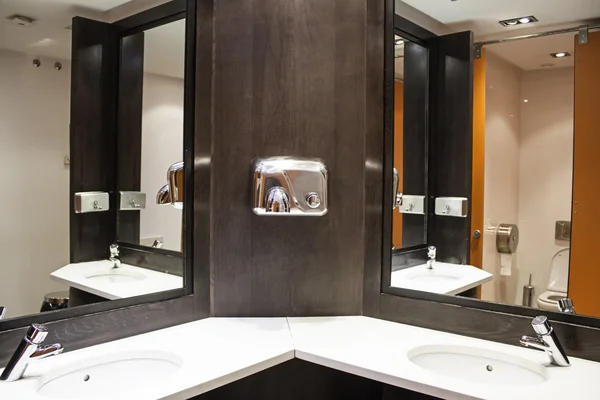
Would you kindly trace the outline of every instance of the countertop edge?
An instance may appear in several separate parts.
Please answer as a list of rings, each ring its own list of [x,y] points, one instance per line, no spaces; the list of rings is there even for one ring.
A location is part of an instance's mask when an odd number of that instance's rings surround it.
[[[350,364],[320,356],[300,350],[296,349],[296,358],[316,364],[344,372],[393,386],[402,388],[423,394],[437,397],[449,400],[484,400],[479,398],[452,391],[410,380],[397,376],[387,374],[362,367],[355,364]]]
[[[157,400],[187,400],[195,396],[197,396],[245,378],[256,373],[266,370],[275,366],[291,360],[295,358],[295,350],[291,349],[279,355],[264,360],[240,369],[231,372],[225,375],[217,377],[209,381],[203,382],[195,386],[183,390],[179,392],[170,394],[166,396],[157,398]]]

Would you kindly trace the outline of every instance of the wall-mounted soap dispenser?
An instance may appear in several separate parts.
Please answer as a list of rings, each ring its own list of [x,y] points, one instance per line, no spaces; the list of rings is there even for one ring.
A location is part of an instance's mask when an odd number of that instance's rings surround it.
[[[328,173],[325,165],[322,160],[296,157],[271,157],[269,158],[256,158],[252,164],[253,179],[252,188],[252,209],[256,215],[303,216],[321,216],[326,214],[328,210]]]

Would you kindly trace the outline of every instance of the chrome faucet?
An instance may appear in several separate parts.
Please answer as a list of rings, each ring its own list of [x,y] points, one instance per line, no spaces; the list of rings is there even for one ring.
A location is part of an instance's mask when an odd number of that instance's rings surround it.
[[[429,246],[428,248],[427,255],[429,259],[427,262],[427,269],[433,269],[433,267],[435,263],[436,255],[437,251],[435,246]]]
[[[575,314],[575,312],[572,300],[569,298],[562,298],[558,300],[558,307],[560,311],[564,313]]]
[[[545,351],[550,358],[551,364],[563,367],[570,367],[570,362],[566,354],[546,316],[537,316],[532,320],[531,324],[538,337],[522,336],[520,340],[521,345],[538,349]]]
[[[109,246],[110,255],[109,260],[114,263],[113,264],[113,269],[116,268],[120,268],[121,266],[121,261],[119,255],[119,248],[117,244],[113,244]]]
[[[267,194],[266,211],[268,213],[290,213],[290,197],[287,191],[283,187],[277,186],[270,189]]]
[[[6,367],[0,376],[0,380],[9,381],[15,381],[21,379],[31,360],[41,359],[50,356],[62,353],[64,347],[59,344],[55,344],[47,346],[40,346],[48,334],[47,328],[44,325],[33,323],[21,341],[15,352],[10,359]]]
[[[0,306],[0,320],[5,319],[6,315],[6,308],[4,306]]]

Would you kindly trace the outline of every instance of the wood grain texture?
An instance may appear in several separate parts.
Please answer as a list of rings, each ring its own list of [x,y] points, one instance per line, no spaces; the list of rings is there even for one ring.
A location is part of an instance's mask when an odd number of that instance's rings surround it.
[[[185,264],[185,258],[182,253],[174,251],[159,249],[154,249],[141,246],[135,248],[129,247],[125,244],[120,244],[120,258],[123,263],[149,269],[160,272],[181,276],[185,276],[184,272]]]
[[[248,398],[266,400],[303,400],[307,399],[316,400],[347,399],[392,400],[423,400],[436,398],[401,388],[395,387],[365,378],[297,359],[294,359],[234,382],[193,398],[195,400],[224,400]]]
[[[384,206],[384,198],[391,199],[391,188],[387,193],[384,181],[386,168],[393,163],[389,156],[385,159],[386,154],[384,148],[394,146],[387,141],[393,137],[393,120],[394,106],[393,102],[394,56],[386,48],[393,47],[394,38],[393,25],[393,0],[369,1],[367,5],[367,87],[367,105],[365,151],[364,186],[364,261],[363,284],[363,315],[377,315],[379,311],[379,295],[381,291],[382,265],[386,265],[383,248],[391,248],[391,235],[382,237],[381,232],[391,228],[391,218],[387,219],[383,215],[391,215],[391,201]],[[387,260],[389,266],[391,253]]]
[[[74,214],[74,197],[75,192],[96,191],[110,192],[110,204],[115,204],[116,172],[116,109],[115,105],[118,71],[118,42],[115,28],[109,24],[94,21],[79,17],[74,17],[72,27],[72,50],[70,144],[70,262],[77,262],[97,260],[106,258],[108,254],[108,247],[116,238],[116,212],[113,206],[110,211],[81,214]]]
[[[211,204],[213,219],[211,237],[213,276],[214,316],[260,316],[356,314],[362,311],[362,298],[364,247],[364,150],[367,108],[366,101],[366,4],[365,0],[315,2],[306,0],[288,1],[278,0],[238,1],[215,3],[214,13],[213,138]],[[277,156],[322,157],[329,169],[330,211],[323,218],[277,218],[255,216],[250,209],[250,167],[253,157]]]
[[[595,249],[597,245],[597,231],[600,221],[596,201],[600,192],[597,184],[600,167],[600,158],[598,154],[600,147],[600,113],[597,108],[600,101],[600,77],[598,73],[598,65],[600,65],[600,32],[590,32],[587,44],[579,44],[577,35],[574,39],[575,43],[574,151],[572,225],[568,294],[572,299],[578,313],[600,317],[600,292],[597,287],[600,276]]]
[[[194,320],[194,316],[192,312],[194,300],[192,295],[180,298],[135,306],[86,315],[80,317],[53,321],[45,323],[50,333],[44,342],[53,343],[58,342],[64,345],[66,352],[90,346],[184,323]],[[25,334],[27,327],[0,332],[0,368],[4,367],[10,357]]]
[[[429,199],[428,242],[437,247],[439,261],[468,264],[470,239],[470,210],[467,218],[454,218],[434,215],[434,197],[464,197],[469,199],[469,208],[471,195],[473,102],[472,98],[473,76],[472,52],[473,36],[472,32],[462,32],[432,39],[431,64],[432,71],[430,84],[431,96],[429,163]]]
[[[141,191],[142,120],[143,108],[144,60],[144,31],[121,39],[119,69],[118,105],[117,126],[117,191]],[[122,242],[139,244],[140,236],[140,211],[117,211],[117,239]],[[146,201],[152,201],[153,193],[149,193]],[[118,192],[115,199],[119,200]]]
[[[204,1],[188,0],[187,10],[188,16],[186,23],[186,68],[189,72],[184,93],[185,105],[184,133],[185,163],[193,167],[186,170],[186,182],[192,183],[186,185],[185,202],[194,206],[183,209],[192,211],[192,222],[186,225],[186,244],[185,252],[186,256],[186,287],[193,287],[194,299],[194,312],[197,319],[211,316],[212,301],[211,250],[211,184],[213,141],[213,82],[212,73],[214,29],[214,1]],[[194,134],[186,134],[191,130]]]
[[[533,334],[531,323],[532,318],[528,316],[502,313],[481,309],[477,309],[442,303],[383,294],[381,298],[381,309],[380,318],[396,322],[457,334],[518,346],[521,335],[529,335]],[[568,355],[594,361],[600,361],[600,329],[594,328],[552,320],[552,325],[556,331]],[[544,313],[547,317],[552,318],[551,314]]]
[[[410,195],[428,195],[428,129],[429,67],[429,49],[416,43],[405,42],[404,51],[404,103],[403,134],[404,144],[403,167],[403,193]],[[427,229],[428,215],[402,214],[403,224],[402,244],[400,248],[411,247],[427,243]]]

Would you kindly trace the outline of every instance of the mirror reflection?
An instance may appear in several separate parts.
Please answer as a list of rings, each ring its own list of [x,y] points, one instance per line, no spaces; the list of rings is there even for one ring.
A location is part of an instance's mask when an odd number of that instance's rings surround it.
[[[143,55],[141,65],[136,65],[142,78],[138,89],[142,94],[141,113],[135,116],[138,121],[137,127],[141,126],[141,134],[129,128],[119,130],[119,140],[129,139],[138,141],[135,146],[129,141],[128,152],[142,154],[129,160],[127,167],[139,171],[139,176],[122,180],[119,184],[120,191],[139,191],[146,197],[145,208],[122,208],[119,213],[119,229],[118,234],[120,242],[182,252],[183,190],[183,126],[184,54],[185,20],[180,20],[145,31],[123,39],[124,46],[129,46],[125,51],[143,43]],[[131,119],[132,115],[122,115],[121,118]],[[180,182],[181,190],[177,190],[176,182]],[[130,91],[129,86],[121,90]],[[124,78],[129,76],[122,73]]]
[[[394,91],[393,167],[394,171],[394,209],[392,219],[392,241],[394,249],[401,249],[426,243],[425,216],[426,210],[426,124],[428,57],[428,50],[424,47],[395,34]]]
[[[0,162],[13,196],[4,196],[0,210],[0,252],[4,255],[0,275],[0,319],[51,311],[111,300],[129,298],[183,287],[183,255],[167,258],[160,248],[181,252],[184,234],[182,230],[183,170],[174,173],[168,205],[157,205],[156,194],[166,184],[169,167],[183,158],[183,97],[185,21],[179,20],[135,35],[143,38],[141,47],[121,53],[119,27],[115,24],[101,21],[116,21],[142,11],[122,0],[105,6],[78,1],[68,2],[58,0],[38,1],[6,0],[0,3],[0,15],[7,18],[0,26]],[[141,67],[139,91],[127,89],[130,99],[141,98],[139,110],[133,101],[119,110],[119,123],[112,119],[109,105],[122,104],[116,97],[117,89],[131,81],[115,74],[119,67],[131,70]],[[123,122],[139,118],[139,146],[122,146]],[[121,226],[130,231],[135,222],[139,244],[150,248],[141,252],[121,242]],[[129,225],[117,226],[117,219],[124,213],[137,217],[123,220]],[[128,183],[126,176],[137,178],[137,185],[121,186]],[[114,70],[105,66],[114,61]]]
[[[446,256],[432,242],[393,253],[391,271],[391,286],[431,293],[465,297],[509,305],[600,317],[600,296],[595,288],[597,275],[591,256],[590,238],[595,237],[592,183],[600,166],[589,150],[599,145],[589,126],[593,113],[585,104],[598,80],[596,73],[598,60],[589,52],[598,42],[578,43],[577,32],[485,45],[481,58],[476,59],[474,65],[474,87],[473,172],[472,195],[468,208],[472,222],[470,241],[469,265],[441,262]],[[396,81],[394,166],[400,171],[397,153],[406,155],[406,142],[402,151],[398,134],[400,124],[398,84]],[[404,246],[403,229],[406,213],[401,218],[394,211],[392,232],[394,247]],[[409,172],[403,164],[404,171],[399,176],[399,192],[408,192],[403,184]],[[589,32],[591,38],[599,36],[600,32]],[[408,77],[404,76],[405,94]],[[437,211],[429,216],[440,218]]]

